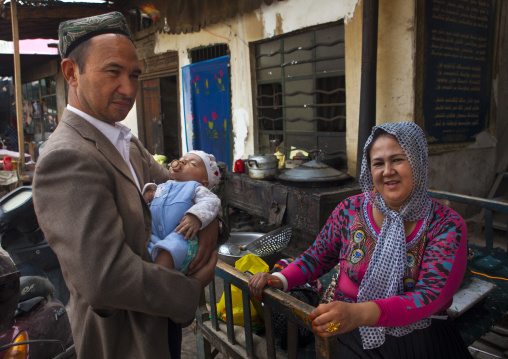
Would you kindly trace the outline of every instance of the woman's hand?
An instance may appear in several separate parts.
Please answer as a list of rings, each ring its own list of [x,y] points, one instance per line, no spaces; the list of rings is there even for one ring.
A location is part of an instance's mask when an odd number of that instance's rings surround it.
[[[268,273],[257,273],[250,278],[249,277],[248,286],[250,291],[254,298],[261,301],[262,299],[262,292],[264,288],[267,284],[272,287],[282,290],[284,287],[282,280],[278,277]]]
[[[322,337],[329,337],[348,332],[362,326],[374,326],[378,321],[380,314],[380,309],[374,302],[356,303],[351,303],[337,301],[326,304],[322,304],[312,311],[310,315],[314,331]],[[336,331],[328,332],[325,330],[331,327],[329,323],[340,324]]]

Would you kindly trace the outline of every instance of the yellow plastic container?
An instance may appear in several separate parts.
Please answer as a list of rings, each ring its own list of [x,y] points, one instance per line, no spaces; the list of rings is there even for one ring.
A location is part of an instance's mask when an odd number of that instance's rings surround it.
[[[279,161],[278,168],[280,169],[284,168],[285,159],[285,155],[279,151],[273,154],[276,156]]]

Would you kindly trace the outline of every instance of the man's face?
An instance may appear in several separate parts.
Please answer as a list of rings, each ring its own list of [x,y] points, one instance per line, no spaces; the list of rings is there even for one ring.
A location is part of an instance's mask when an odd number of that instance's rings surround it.
[[[86,113],[104,122],[112,123],[124,120],[133,106],[139,86],[138,79],[141,71],[135,48],[130,40],[124,36],[113,34],[103,34],[92,38],[83,73],[79,74],[76,88],[77,104],[71,104]]]

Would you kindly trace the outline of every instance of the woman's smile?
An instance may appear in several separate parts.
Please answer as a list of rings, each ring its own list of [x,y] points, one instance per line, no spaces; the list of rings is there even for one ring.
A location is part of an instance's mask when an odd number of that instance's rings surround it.
[[[410,164],[404,152],[395,138],[389,134],[378,138],[374,143],[370,152],[371,172],[374,185],[390,208],[398,211],[403,203],[410,197],[413,187],[413,176]]]
[[[400,182],[401,181],[387,181],[389,182],[385,182],[385,186],[389,188],[390,189],[395,189]]]

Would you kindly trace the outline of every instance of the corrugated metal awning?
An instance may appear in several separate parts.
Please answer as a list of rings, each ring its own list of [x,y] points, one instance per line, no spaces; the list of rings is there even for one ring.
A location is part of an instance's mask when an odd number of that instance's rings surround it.
[[[31,0],[18,2],[18,11],[19,39],[33,39],[37,38],[50,39],[58,39],[58,25],[62,21],[100,14],[112,11],[119,11],[125,14],[128,21],[135,27],[136,18],[134,10],[140,10],[143,5],[151,4],[160,11],[161,23],[167,18],[171,33],[187,33],[199,30],[207,26],[237,15],[250,12],[258,8],[264,3],[269,5],[278,0],[139,0],[112,0],[102,3],[66,2],[55,0]],[[12,31],[10,7],[10,0],[0,0],[0,40],[12,41]]]

